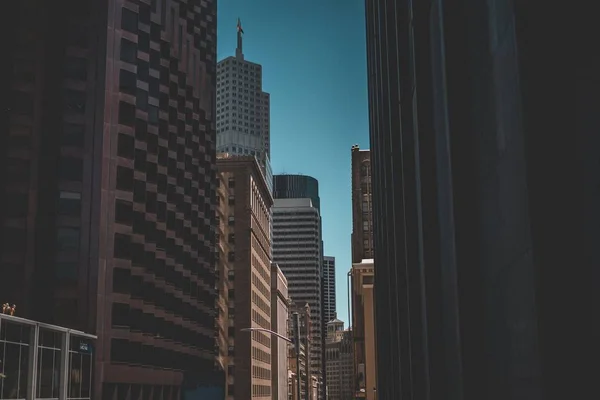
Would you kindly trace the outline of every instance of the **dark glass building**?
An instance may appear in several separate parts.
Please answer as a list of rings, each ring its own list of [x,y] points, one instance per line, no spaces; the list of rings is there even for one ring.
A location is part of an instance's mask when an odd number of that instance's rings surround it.
[[[3,300],[17,305],[17,315],[97,334],[93,399],[176,399],[184,389],[192,391],[210,376],[212,385],[215,354],[215,276],[214,261],[215,165],[216,1],[193,1],[67,0],[56,2],[25,0],[0,4],[0,44],[3,50],[0,74],[0,291]]]
[[[282,175],[273,175],[273,182],[274,198],[310,198],[314,206],[320,211],[320,201],[318,180],[312,177],[304,175],[292,175],[282,174]]]
[[[591,386],[597,334],[599,303],[591,288],[598,287],[599,254],[594,245],[600,241],[600,140],[598,54],[592,38],[597,36],[590,6],[568,7],[509,0],[485,1],[469,0],[451,1],[366,0],[366,16],[374,227],[377,351],[378,367],[377,400],[478,399],[496,400],[598,397],[599,389]]]

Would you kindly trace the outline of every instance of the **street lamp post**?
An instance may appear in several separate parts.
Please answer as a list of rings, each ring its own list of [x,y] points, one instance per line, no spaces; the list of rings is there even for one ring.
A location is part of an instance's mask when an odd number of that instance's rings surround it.
[[[250,328],[242,328],[241,331],[256,331],[265,332],[275,336],[289,343],[294,344],[295,347],[296,357],[297,389],[297,399],[301,400],[301,387],[300,360],[300,346],[299,323],[299,317],[298,313],[293,313],[293,324],[295,341],[269,329],[256,327]]]

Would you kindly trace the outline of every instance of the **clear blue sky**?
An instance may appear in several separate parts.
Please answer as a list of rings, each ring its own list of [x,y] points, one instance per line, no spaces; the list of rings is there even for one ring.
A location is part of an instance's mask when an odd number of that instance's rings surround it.
[[[263,90],[271,94],[271,152],[273,173],[299,173],[315,177],[319,181],[325,255],[336,257],[337,316],[348,324],[347,290],[346,275],[351,266],[350,234],[351,228],[350,148],[354,143],[365,149],[369,148],[364,6],[364,0],[218,0],[218,60],[234,54],[236,45],[236,23],[239,16],[244,30],[244,54],[246,59],[263,65]]]

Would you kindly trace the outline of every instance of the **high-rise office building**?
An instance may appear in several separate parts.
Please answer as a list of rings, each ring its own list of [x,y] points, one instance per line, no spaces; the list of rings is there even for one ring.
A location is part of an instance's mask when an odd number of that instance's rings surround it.
[[[204,379],[215,381],[215,276],[213,254],[214,241],[216,37],[216,1],[66,1],[59,4],[36,0],[27,0],[0,4],[0,21],[3,53],[0,69],[0,195],[3,205],[0,211],[0,291],[4,300],[16,304],[21,316],[97,334],[93,398],[97,400],[119,398],[180,398],[183,388],[195,388]]]
[[[596,343],[599,302],[592,289],[599,286],[597,244],[600,240],[600,195],[598,157],[600,146],[598,110],[598,51],[590,51],[598,34],[591,3],[582,2],[575,7],[506,0],[487,2],[470,0],[419,2],[366,0],[366,16],[376,276],[377,358],[380,368],[377,390],[379,400],[430,399],[497,399],[598,398],[600,389],[593,382]]]
[[[218,62],[217,73],[217,151],[240,155],[249,155],[257,157],[266,177],[268,186],[272,189],[272,175],[270,163],[270,95],[262,90],[262,65],[245,60],[243,49],[243,31],[240,20],[238,18],[237,33],[237,45],[235,56],[228,57]]]
[[[276,264],[272,264],[271,277],[271,320],[272,330],[285,337],[288,337],[289,329],[288,323],[290,302],[287,280],[280,268]],[[288,380],[288,360],[289,352],[288,348],[290,344],[284,340],[273,337],[276,342],[272,344],[272,360],[271,364],[272,374],[272,400],[288,400],[289,395]]]
[[[258,327],[269,330],[279,328],[271,325],[272,267],[271,263],[270,210],[273,201],[261,168],[254,156],[239,156],[223,154],[218,157],[217,164],[220,185],[228,185],[228,198],[218,198],[219,212],[217,220],[220,225],[228,224],[228,237],[219,237],[218,246],[223,242],[227,242],[229,249],[226,262],[220,263],[228,265],[229,276],[228,303],[228,347],[227,400],[246,400],[264,398],[272,399],[272,374],[278,372],[272,370],[272,349],[278,344],[272,341],[271,335],[259,331],[247,332],[240,330],[245,328]]]
[[[326,321],[330,321],[334,319],[336,315],[336,297],[335,274],[335,257],[327,256],[323,256],[323,285],[324,319]]]
[[[321,238],[321,229],[319,211],[313,204],[310,198],[298,198],[280,199],[276,198],[273,207],[273,259],[279,266],[288,280],[289,295],[294,303],[301,304],[309,304],[311,312],[311,334],[310,357],[311,373],[321,377],[323,373],[323,348],[322,344],[323,328],[322,303]]]
[[[370,150],[360,150],[359,146],[356,145],[351,147],[351,167],[352,173],[351,177],[352,197],[352,242],[351,246],[352,256],[352,262],[358,263],[365,259],[373,258],[373,239],[372,192]]]
[[[273,176],[273,191],[275,199],[296,199],[309,198],[313,207],[315,207],[320,215],[320,202],[318,181],[312,177],[304,175],[293,175],[284,174]],[[319,215],[319,236],[321,264],[320,268],[321,280],[321,290],[320,299],[314,300],[320,304],[322,321],[320,327],[321,335],[320,339],[322,349],[324,349],[326,336],[324,326],[329,321],[325,319],[325,303],[323,300],[325,297],[325,286],[323,283],[324,276],[323,261],[322,221]],[[323,369],[323,381],[320,387],[323,388],[326,384],[326,374]],[[323,350],[321,365],[325,364],[325,356]],[[311,307],[315,307],[314,303]],[[316,337],[312,340],[317,340]]]

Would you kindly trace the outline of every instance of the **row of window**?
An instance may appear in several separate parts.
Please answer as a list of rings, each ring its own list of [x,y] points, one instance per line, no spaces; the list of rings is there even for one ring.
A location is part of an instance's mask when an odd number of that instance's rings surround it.
[[[268,353],[258,348],[253,346],[251,351],[252,355],[252,359],[269,364],[270,366],[271,362],[271,357],[270,353]]]
[[[175,351],[155,346],[144,344],[123,339],[112,339],[110,344],[111,352],[111,362],[133,365],[150,366],[175,370],[204,371],[212,371],[214,362],[211,356],[205,359],[199,357],[192,354]],[[215,351],[213,346],[210,350]]]
[[[202,350],[213,350],[215,345],[215,338],[200,333],[159,317],[154,314],[147,313],[135,308],[131,308],[128,304],[118,303],[113,303],[112,312],[112,327],[117,328],[127,328],[132,332],[140,332],[148,336],[179,343],[191,348],[196,348]],[[211,324],[205,328],[211,329]]]

